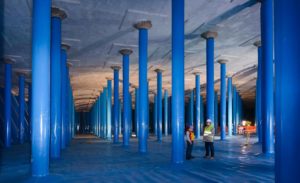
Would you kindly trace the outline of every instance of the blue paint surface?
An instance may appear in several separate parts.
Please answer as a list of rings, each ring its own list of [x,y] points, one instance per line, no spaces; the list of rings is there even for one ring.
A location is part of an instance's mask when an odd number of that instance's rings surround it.
[[[93,136],[81,136],[80,138],[76,137],[71,143],[70,147],[62,152],[61,160],[52,160],[50,163],[50,174],[43,178],[32,178],[30,175],[30,148],[28,144],[14,146],[10,149],[2,150],[1,169],[1,173],[0,178],[1,182],[33,182],[37,183],[60,182],[274,182],[274,156],[268,157],[260,154],[261,146],[257,144],[253,144],[247,147],[241,146],[245,142],[245,138],[240,136],[236,137],[228,137],[228,140],[223,141],[217,140],[215,142],[216,155],[214,160],[203,159],[204,149],[204,144],[200,141],[196,141],[194,147],[193,154],[196,158],[179,165],[175,165],[171,163],[171,137],[163,137],[162,143],[157,143],[155,136],[150,136],[148,143],[149,148],[147,154],[142,154],[138,152],[138,143],[136,138],[131,139],[131,144],[129,148],[124,149],[121,144],[114,144],[107,141],[98,139]],[[255,137],[250,140],[252,144],[258,140]]]

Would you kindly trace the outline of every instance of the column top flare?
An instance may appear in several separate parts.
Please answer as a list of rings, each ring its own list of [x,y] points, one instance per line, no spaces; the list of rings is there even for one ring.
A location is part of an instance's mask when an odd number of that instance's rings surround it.
[[[134,27],[137,29],[150,29],[152,26],[152,24],[150,20],[144,20],[139,22],[135,24],[134,23]]]
[[[129,55],[133,53],[133,51],[132,50],[127,48],[122,48],[124,49],[119,50],[119,53],[123,55]]]
[[[52,7],[51,10],[52,17],[57,17],[62,19],[60,20],[63,20],[67,18],[67,15],[65,11],[61,9],[56,7]]]
[[[18,76],[30,77],[31,75],[31,71],[27,70],[17,70],[16,73]]]
[[[165,70],[161,68],[156,68],[154,71],[158,73],[160,72],[161,73]]]
[[[65,50],[66,51],[67,51],[71,48],[70,45],[66,44],[67,43],[62,43],[61,46],[61,48]]]
[[[116,70],[120,70],[121,68],[121,66],[115,65],[116,66],[111,66],[111,69]]]
[[[202,38],[207,39],[211,38],[215,38],[219,35],[218,34],[217,32],[210,31],[208,31],[201,34],[201,36]]]
[[[261,41],[257,41],[252,44],[257,47],[261,47]]]
[[[16,62],[16,60],[9,57],[4,57],[2,60],[3,63],[6,64],[15,64]]]
[[[223,59],[219,59],[217,62],[220,64],[226,64],[228,61],[229,60]]]
[[[67,62],[67,66],[68,68],[73,67],[73,64],[71,62]]]

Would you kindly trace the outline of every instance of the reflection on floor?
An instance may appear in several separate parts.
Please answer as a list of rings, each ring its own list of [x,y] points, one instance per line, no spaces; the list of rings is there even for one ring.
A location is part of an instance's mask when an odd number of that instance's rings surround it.
[[[149,137],[149,152],[146,154],[141,154],[137,152],[138,144],[136,139],[131,139],[131,143],[129,148],[124,148],[121,143],[116,144],[90,136],[79,136],[74,139],[69,147],[62,151],[62,158],[59,160],[51,160],[50,167],[51,172],[49,176],[42,178],[32,178],[30,175],[30,145],[16,145],[9,149],[1,149],[0,176],[0,182],[10,183],[15,182],[33,182],[37,183],[58,182],[115,182],[135,182],[139,183],[146,182],[186,182],[184,183],[198,182],[274,182],[274,156],[267,156],[260,154],[260,144],[254,144],[257,140],[253,138],[249,141],[253,144],[247,147],[241,145],[247,140],[243,137],[232,137],[224,141],[215,140],[215,146],[216,154],[214,160],[203,159],[204,151],[204,147],[202,141],[197,141],[194,147],[193,154],[196,158],[181,165],[173,165],[170,163],[171,155],[171,137],[165,137],[162,143],[158,143],[155,137]]]

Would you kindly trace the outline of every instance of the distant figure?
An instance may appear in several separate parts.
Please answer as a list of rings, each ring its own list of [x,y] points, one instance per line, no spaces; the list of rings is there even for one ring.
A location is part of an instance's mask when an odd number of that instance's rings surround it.
[[[186,155],[186,160],[189,160],[195,158],[192,155],[193,144],[195,137],[193,130],[193,126],[191,125],[186,129],[185,136],[187,144]]]
[[[204,140],[205,144],[206,153],[204,157],[205,158],[215,159],[214,158],[214,142],[213,144],[214,140],[214,128],[212,124],[212,121],[209,119],[207,119],[205,128],[204,129],[203,142]],[[209,156],[209,149],[211,153],[211,154],[210,158]]]

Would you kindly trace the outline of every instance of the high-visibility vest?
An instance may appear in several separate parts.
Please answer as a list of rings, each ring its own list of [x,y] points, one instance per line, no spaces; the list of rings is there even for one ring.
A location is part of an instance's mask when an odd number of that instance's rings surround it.
[[[194,141],[195,137],[194,132],[193,131],[189,131],[189,136],[191,141]]]
[[[212,131],[213,127],[212,125],[205,127],[204,132],[204,136],[206,136],[212,134],[211,129]]]

